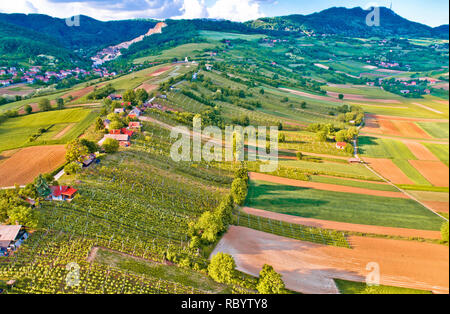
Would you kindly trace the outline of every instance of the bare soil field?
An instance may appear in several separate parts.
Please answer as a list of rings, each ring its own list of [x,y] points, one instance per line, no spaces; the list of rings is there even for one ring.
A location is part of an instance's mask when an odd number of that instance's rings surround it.
[[[380,284],[426,290],[438,293],[449,294],[449,248],[443,245],[424,243],[413,241],[393,240],[364,237],[349,237],[354,249],[341,248],[332,246],[326,246],[282,237],[242,227],[232,226],[216,247],[211,255],[221,252],[230,254],[235,258],[237,269],[258,277],[259,272],[264,264],[271,264],[277,272],[281,273],[287,288],[304,293],[321,293],[334,294],[339,293],[333,278],[355,281],[364,281],[369,272],[366,268],[367,264],[371,262],[378,263],[380,270]]]
[[[415,160],[410,160],[409,163],[415,168],[432,184],[436,186],[449,187],[449,168],[445,164],[440,161]]]
[[[147,75],[148,76],[155,77],[160,75],[172,68],[172,66],[170,65],[168,66],[163,67],[159,69],[158,69],[155,71]]]
[[[32,93],[35,89],[29,86],[24,83],[18,83],[20,84],[16,84],[6,87],[4,87],[0,88],[0,95],[5,95],[16,96],[14,95],[22,96],[26,96]]]
[[[251,180],[260,180],[268,182],[287,185],[299,187],[309,188],[329,191],[350,193],[372,195],[377,196],[399,198],[408,198],[406,195],[400,192],[373,190],[362,188],[339,185],[306,181],[302,181],[293,179],[284,178],[260,173],[249,172],[249,176]]]
[[[439,161],[439,160],[430,150],[420,143],[419,142],[411,141],[403,141],[403,142],[414,155],[416,157],[420,160],[424,160]]]
[[[449,202],[431,201],[422,201],[423,203],[432,209],[437,212],[440,212],[449,213]]]
[[[363,160],[372,168],[377,172],[390,181],[395,184],[407,184],[414,185],[414,182],[395,165],[393,161],[389,159],[377,158],[370,158],[364,157]]]
[[[144,89],[146,92],[150,92],[157,89],[158,87],[159,86],[154,84],[148,83],[144,83],[142,84],[134,90],[140,89]]]
[[[447,122],[450,120],[446,119],[440,119],[422,118],[402,117],[397,116],[383,115],[370,114],[366,114],[366,118],[369,119],[378,119],[397,120],[405,121],[418,122]]]
[[[403,137],[409,137],[418,138],[431,139],[432,137],[413,122],[404,121],[392,120],[393,124],[399,129]]]
[[[47,173],[52,171],[63,164],[65,160],[65,145],[50,145],[48,146],[37,146],[24,148],[16,152],[4,161],[0,163],[0,187],[5,187],[14,186],[15,184],[24,185],[33,182],[35,177],[42,173]]]
[[[440,239],[441,235],[439,231],[417,230],[418,229],[399,228],[357,224],[340,222],[295,216],[273,212],[249,207],[243,207],[242,210],[246,213],[253,215],[285,222],[295,224],[313,227],[336,230],[372,234],[386,235],[408,237],[417,237],[429,239]]]

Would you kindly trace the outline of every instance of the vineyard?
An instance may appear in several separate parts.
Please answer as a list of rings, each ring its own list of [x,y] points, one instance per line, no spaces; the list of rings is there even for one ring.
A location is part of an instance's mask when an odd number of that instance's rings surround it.
[[[238,211],[235,215],[235,221],[237,225],[277,235],[291,238],[303,241],[306,241],[321,244],[347,248],[351,248],[351,247],[346,238],[345,233],[341,232],[318,228],[310,227],[294,224],[257,216],[252,215]]]

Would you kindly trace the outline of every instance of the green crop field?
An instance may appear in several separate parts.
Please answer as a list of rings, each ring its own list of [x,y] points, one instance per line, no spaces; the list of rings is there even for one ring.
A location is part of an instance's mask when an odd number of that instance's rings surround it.
[[[184,60],[185,57],[189,57],[191,58],[202,53],[206,49],[214,49],[216,46],[216,44],[210,43],[189,43],[191,44],[186,44],[178,46],[174,48],[168,49],[163,51],[159,54],[140,58],[134,60],[134,63],[142,63],[146,61],[152,62],[156,60],[165,60],[169,59],[176,58]]]
[[[0,125],[0,151],[35,145],[57,144],[66,143],[79,135],[92,124],[98,114],[92,110],[79,108],[56,111],[41,112],[9,119]],[[34,141],[29,141],[30,136],[34,134],[41,128],[48,129],[48,131],[44,133]],[[54,137],[70,124],[74,125],[62,137],[56,138]]]
[[[314,182],[332,184],[347,186],[376,190],[385,191],[392,191],[394,192],[399,191],[394,187],[387,184],[380,184],[353,180],[337,178],[338,177],[331,177],[316,175],[311,176],[311,181]]]
[[[299,169],[311,174],[321,174],[328,175],[345,177],[357,179],[380,180],[373,173],[361,164],[353,164],[343,163],[325,162],[321,163],[299,160],[282,160],[278,163],[282,166]]]
[[[341,294],[432,294],[432,291],[427,291],[407,288],[388,286],[383,285],[375,286],[368,286],[366,283],[349,281],[340,279],[334,279],[335,282]]]
[[[449,165],[449,145],[442,144],[424,143],[423,143],[430,151],[444,163],[448,165],[447,166]]]
[[[441,122],[443,123],[435,122],[417,122],[418,125],[434,138],[448,138],[449,136],[449,125],[448,121],[447,123]]]
[[[377,138],[368,136],[359,136],[358,143],[360,152],[363,156],[380,158],[413,160],[417,159],[408,148],[405,144],[398,140]]]
[[[220,41],[224,39],[234,40],[235,39],[239,39],[251,41],[259,40],[260,39],[266,37],[265,35],[255,34],[256,35],[251,35],[239,33],[218,32],[216,31],[199,31],[200,36],[210,41]]]
[[[368,195],[337,192],[326,191],[276,184],[260,181],[251,181],[246,206],[291,215],[317,219],[337,221],[350,223],[429,230],[440,230],[442,219],[414,201],[407,199],[388,198]]]

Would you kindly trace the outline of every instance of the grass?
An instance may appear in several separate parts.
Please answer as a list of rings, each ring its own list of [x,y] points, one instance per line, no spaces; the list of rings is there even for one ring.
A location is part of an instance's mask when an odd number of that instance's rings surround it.
[[[396,185],[399,187],[405,190],[425,191],[438,192],[449,192],[449,188],[447,187],[439,187],[424,185],[426,186],[420,185]]]
[[[378,138],[367,136],[360,136],[358,140],[358,144],[360,152],[362,155],[367,157],[384,158],[392,159],[396,158],[398,159],[413,160],[417,159],[408,148],[405,144],[400,141],[389,139]]]
[[[374,190],[387,191],[391,191],[395,192],[398,191],[396,188],[390,185],[386,184],[381,184],[366,182],[343,179],[331,177],[322,176],[314,175],[315,176],[311,176],[311,180],[309,181],[323,183],[340,185],[354,187],[370,189]]]
[[[236,39],[240,39],[250,41],[256,41],[267,36],[263,35],[257,34],[252,35],[235,33],[222,32],[212,31],[199,31],[199,34],[204,38],[210,41],[220,41],[224,39],[234,40]]]
[[[140,58],[134,60],[134,63],[142,63],[146,61],[152,62],[156,60],[163,60],[175,58],[183,59],[186,57],[193,57],[202,53],[204,49],[214,49],[216,46],[216,44],[208,43],[191,43],[178,46],[177,47],[165,50],[159,54]]]
[[[215,282],[211,278],[204,274],[180,267],[167,265],[148,260],[140,259],[113,251],[103,249],[99,249],[96,257],[95,262],[119,268],[124,271],[134,273],[140,275],[146,275],[155,278],[159,278],[163,280],[173,281],[199,289],[213,293],[231,293],[230,289],[226,286]]]
[[[377,181],[379,178],[364,166],[359,164],[348,164],[328,162],[324,163],[311,162],[307,161],[299,160],[280,160],[279,162],[280,166],[295,168],[311,174],[320,174],[350,178],[359,179],[364,179]]]
[[[55,111],[42,112],[8,119],[8,120],[0,125],[0,151],[35,145],[58,144],[66,143],[79,135],[92,123],[98,114],[88,109],[77,108]],[[29,142],[29,137],[37,132],[41,128],[49,128],[48,132],[44,133],[33,142]],[[52,139],[70,123],[76,123],[65,135],[58,139]]]
[[[390,198],[358,194],[327,191],[283,185],[260,181],[251,181],[246,206],[286,214],[303,217],[359,224],[376,225],[380,226],[432,230],[439,230],[442,220],[413,200],[396,198]]]
[[[449,136],[449,123],[443,122],[417,122],[418,125],[423,129],[430,135],[435,138],[448,138]]]
[[[388,286],[383,285],[375,286],[368,286],[366,283],[349,281],[340,279],[334,279],[335,282],[341,294],[433,294],[429,291],[421,290],[407,288]]]
[[[420,173],[420,172],[415,169],[408,161],[409,160],[401,159],[393,159],[394,164],[396,164],[402,172],[410,178],[414,183],[418,185],[422,185],[426,186],[427,185],[431,185]]]
[[[430,151],[444,163],[448,166],[449,166],[449,145],[440,144],[428,143],[423,143]]]

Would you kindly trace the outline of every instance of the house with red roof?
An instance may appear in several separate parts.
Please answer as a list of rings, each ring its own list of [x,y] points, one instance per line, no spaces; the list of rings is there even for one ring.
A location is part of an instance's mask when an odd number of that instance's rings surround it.
[[[50,186],[50,187],[52,193],[47,197],[51,200],[56,201],[71,201],[74,197],[78,190],[73,188],[69,186]]]
[[[336,142],[336,148],[343,150],[347,145],[347,143],[345,142]]]

